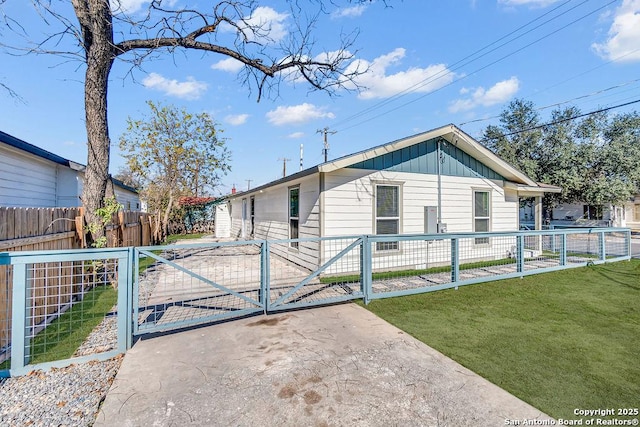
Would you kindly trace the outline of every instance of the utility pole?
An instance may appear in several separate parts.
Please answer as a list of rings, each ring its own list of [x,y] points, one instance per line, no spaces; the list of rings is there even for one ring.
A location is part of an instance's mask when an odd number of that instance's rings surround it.
[[[335,134],[338,132],[336,131],[329,131],[329,127],[325,127],[325,128],[321,130],[317,130],[317,133],[322,133],[323,135],[324,147],[323,149],[324,159],[325,164],[328,160],[328,153],[329,147],[328,140],[327,138],[328,134]]]
[[[253,180],[249,179],[244,180],[247,182],[247,191],[251,190],[250,189],[250,185]]]
[[[290,161],[292,159],[286,158],[279,158],[278,161],[283,161],[283,177],[286,177],[286,162]]]

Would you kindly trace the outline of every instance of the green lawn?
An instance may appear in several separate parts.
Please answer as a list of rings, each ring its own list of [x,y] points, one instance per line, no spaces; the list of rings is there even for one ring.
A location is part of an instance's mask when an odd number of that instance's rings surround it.
[[[110,285],[95,286],[85,294],[83,300],[75,304],[38,334],[32,340],[29,352],[31,356],[29,363],[35,364],[70,358],[91,332],[104,318],[111,310],[117,301],[117,291]],[[0,369],[10,369],[10,359],[0,364]]]
[[[557,418],[574,418],[574,408],[637,408],[640,399],[640,260],[632,260],[494,282],[411,296],[374,301],[366,307],[391,323],[546,413]]]

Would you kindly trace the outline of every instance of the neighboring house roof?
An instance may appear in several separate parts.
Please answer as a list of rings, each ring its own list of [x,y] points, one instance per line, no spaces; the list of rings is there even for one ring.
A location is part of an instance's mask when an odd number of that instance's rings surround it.
[[[62,157],[34,145],[26,142],[4,132],[0,130],[0,142],[12,147],[36,156],[70,168],[77,171],[84,172],[86,166],[68,159]],[[113,184],[125,190],[138,194],[138,190],[130,186],[115,178],[111,177]]]
[[[36,146],[26,142],[4,132],[0,131],[0,141],[10,146],[61,165],[71,167],[70,163],[71,161]]]
[[[450,143],[454,148],[449,150],[454,157],[464,153],[481,164],[465,163],[465,167],[477,175],[492,179],[503,179],[508,182],[509,186],[523,194],[538,194],[542,192],[560,192],[561,188],[546,184],[539,184],[511,165],[454,125],[451,124],[404,138],[330,161],[249,190],[229,196],[234,197],[255,192],[265,188],[295,180],[317,172],[330,172],[347,167],[367,169],[390,169],[400,171],[409,171],[413,167],[409,165],[410,160],[403,159],[401,155],[392,155],[424,142],[441,138]],[[422,153],[406,153],[414,158]],[[379,167],[373,159],[378,159],[382,163]],[[425,166],[424,171],[429,169]],[[487,166],[479,169],[483,165]]]

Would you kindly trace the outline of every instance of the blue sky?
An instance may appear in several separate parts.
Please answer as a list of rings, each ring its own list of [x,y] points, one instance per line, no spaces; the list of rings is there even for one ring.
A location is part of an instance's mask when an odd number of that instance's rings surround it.
[[[146,100],[176,105],[193,112],[208,111],[219,124],[232,155],[232,171],[224,177],[216,193],[228,193],[234,183],[238,189],[256,186],[282,176],[282,158],[289,158],[287,173],[299,170],[300,143],[304,145],[304,168],[322,162],[322,135],[316,131],[329,127],[330,158],[335,158],[453,122],[478,139],[486,126],[499,123],[496,117],[514,97],[526,98],[541,107],[567,102],[586,112],[640,99],[640,0],[456,0],[448,1],[388,0],[388,8],[380,0],[362,5],[331,6],[315,25],[316,53],[332,51],[339,45],[339,34],[356,30],[360,33],[352,49],[355,65],[367,65],[370,71],[357,82],[364,88],[359,92],[340,91],[333,98],[322,92],[310,92],[307,85],[285,79],[275,94],[256,103],[256,93],[239,82],[237,63],[222,56],[192,52],[161,56],[144,64],[143,70],[131,70],[129,64],[117,62],[111,73],[109,92],[109,120],[112,149],[111,173],[124,165],[116,144],[126,127],[127,116],[137,118],[146,113]],[[84,68],[81,63],[49,55],[12,56],[0,50],[0,81],[19,94],[21,102],[0,91],[0,130],[72,160],[86,164],[83,89]],[[270,23],[271,39],[278,41],[292,32],[294,21],[284,1],[262,1],[252,17]],[[20,23],[34,40],[51,31],[24,0],[8,0],[2,11]],[[123,6],[131,15],[141,14],[148,3],[142,0],[122,0]],[[6,45],[24,42],[5,27],[0,34]],[[553,108],[541,109],[542,118],[547,118]],[[72,17],[69,5],[59,11]],[[174,6],[180,6],[185,0],[171,0]],[[616,112],[640,108],[636,104]],[[61,49],[71,40],[60,42]]]

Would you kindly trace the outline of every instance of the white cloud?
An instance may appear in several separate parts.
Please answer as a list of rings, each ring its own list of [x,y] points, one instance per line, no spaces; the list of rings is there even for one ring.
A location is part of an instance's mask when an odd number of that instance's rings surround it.
[[[234,126],[242,125],[242,124],[246,123],[248,119],[251,116],[248,114],[239,114],[235,115],[229,115],[225,116],[224,120],[228,123]]]
[[[470,98],[463,99],[459,99],[451,103],[449,107],[449,112],[454,113],[471,110],[477,106],[490,106],[505,102],[511,98],[519,89],[519,80],[514,76],[507,80],[500,81],[487,90],[480,86],[474,90]],[[469,93],[469,89],[464,88],[459,92],[463,95]]]
[[[322,107],[318,107],[312,104],[306,103],[293,106],[280,106],[273,110],[266,113],[266,116],[269,122],[277,126],[291,124],[301,124],[313,120],[323,118],[327,118],[331,119],[336,118],[334,114],[326,111],[326,108]]]
[[[111,7],[112,11],[117,12],[122,12],[130,14],[139,11],[145,3],[150,3],[150,0],[110,0]],[[174,6],[177,0],[165,0],[161,5],[170,7]]]
[[[358,96],[363,99],[386,98],[407,90],[418,93],[425,93],[433,91],[451,82],[456,75],[449,71],[444,64],[431,65],[425,68],[412,67],[394,74],[387,74],[387,68],[398,64],[405,56],[406,52],[404,48],[398,48],[393,51],[377,58],[370,62],[361,59],[353,62],[347,68],[347,72],[353,71],[357,69],[363,70],[368,68],[368,72],[360,76],[356,80],[359,85],[365,88]]]
[[[331,17],[335,19],[346,17],[348,18],[361,16],[367,8],[367,5],[361,4],[350,7],[347,7],[338,9],[331,14]]]
[[[303,138],[305,136],[304,132],[295,132],[288,135],[288,138],[295,139]]]
[[[612,24],[608,32],[608,37],[605,42],[592,44],[592,48],[602,57],[608,60],[615,60],[621,62],[629,62],[640,61],[640,0],[623,0],[622,4],[618,8],[615,13]]]
[[[503,4],[509,6],[523,6],[525,5],[533,7],[545,7],[554,3],[555,3],[561,0],[498,0],[498,3]]]
[[[289,15],[285,13],[280,13],[269,7],[261,6],[256,8],[250,16],[245,18],[240,22],[238,22],[239,27],[244,31],[246,36],[251,40],[266,39],[276,42],[280,41],[287,35],[288,31],[286,27],[285,22]]]
[[[235,73],[239,71],[243,68],[244,64],[241,62],[233,58],[228,58],[219,61],[210,66],[212,69],[217,70]]]
[[[207,88],[208,86],[206,83],[197,81],[192,77],[187,77],[187,81],[181,82],[174,79],[168,79],[157,73],[151,73],[141,81],[145,87],[153,90],[157,90],[163,92],[168,95],[190,100],[198,99]]]

